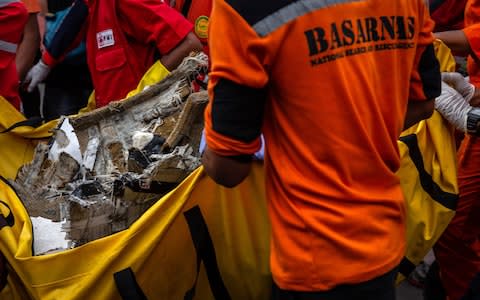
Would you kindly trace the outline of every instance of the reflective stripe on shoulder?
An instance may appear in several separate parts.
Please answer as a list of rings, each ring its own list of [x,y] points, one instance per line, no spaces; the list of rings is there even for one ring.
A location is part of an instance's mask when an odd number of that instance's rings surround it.
[[[20,0],[0,0],[0,8],[8,5],[12,3],[20,2]]]
[[[290,4],[282,8],[254,24],[253,28],[258,35],[263,37],[271,33],[283,25],[297,18],[313,11],[321,9],[340,4],[364,1],[366,0],[300,0]]]
[[[11,53],[16,53],[17,47],[18,45],[14,43],[12,43],[2,40],[0,40],[0,51],[3,51]]]

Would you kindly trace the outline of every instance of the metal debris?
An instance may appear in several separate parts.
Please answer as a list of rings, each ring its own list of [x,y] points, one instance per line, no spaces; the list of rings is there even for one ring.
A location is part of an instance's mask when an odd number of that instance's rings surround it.
[[[200,73],[207,71],[207,57],[202,54],[186,59],[181,66],[161,82],[126,100],[112,103],[107,106],[86,114],[60,120],[58,129],[48,144],[39,143],[33,161],[21,168],[13,184],[32,219],[40,217],[60,224],[69,248],[103,237],[127,228],[164,194],[170,191],[190,173],[200,165],[199,147],[203,122],[203,111],[208,99],[207,92],[192,93],[191,82]],[[40,247],[42,253],[57,249],[59,243],[52,243],[53,250]]]

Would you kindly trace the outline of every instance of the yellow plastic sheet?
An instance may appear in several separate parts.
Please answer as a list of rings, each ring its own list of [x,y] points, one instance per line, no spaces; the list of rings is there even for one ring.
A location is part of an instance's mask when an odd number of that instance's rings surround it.
[[[13,191],[5,182],[0,181],[0,198],[5,204],[1,208],[0,224],[7,224],[8,215],[13,214],[13,225],[0,225],[0,248],[18,276],[9,276],[9,288],[0,294],[0,299],[23,299],[20,295],[28,295],[32,299],[122,299],[122,292],[144,296],[149,299],[216,299],[245,299],[268,299],[271,282],[269,268],[269,227],[263,185],[263,169],[260,163],[254,166],[251,176],[239,186],[233,189],[227,189],[219,186],[206,176],[202,168],[197,169],[173,191],[162,198],[128,229],[118,233],[60,253],[31,257],[32,230],[28,215]]]
[[[32,229],[30,220],[21,202],[5,181],[0,181],[0,249],[6,257],[12,270],[8,277],[8,285],[0,294],[1,300],[36,299],[126,299],[127,294],[138,299],[268,299],[271,283],[269,268],[269,244],[270,232],[265,199],[263,165],[258,161],[249,177],[239,186],[229,190],[213,183],[205,174],[202,168],[196,170],[174,190],[162,198],[128,229],[105,238],[90,242],[80,247],[59,253],[32,257]],[[401,158],[401,168],[398,172],[406,199],[407,209],[407,251],[400,270],[407,272],[419,263],[443,231],[453,215],[458,191],[456,176],[455,145],[452,128],[437,112],[429,120],[423,121],[403,133],[399,143]],[[20,128],[13,132],[22,132],[21,140],[3,140],[2,146],[15,143],[27,150],[6,152],[15,159],[13,164],[2,162],[2,176],[12,178],[21,161],[27,161],[31,156],[34,142],[30,138],[41,137],[48,132],[46,124],[42,129]],[[0,124],[7,128],[18,120],[7,113]]]

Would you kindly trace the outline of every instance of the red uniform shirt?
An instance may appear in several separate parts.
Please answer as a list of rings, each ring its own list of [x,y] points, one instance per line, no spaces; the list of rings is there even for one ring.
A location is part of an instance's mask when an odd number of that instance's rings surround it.
[[[192,29],[192,25],[177,12],[164,3],[157,0],[124,0],[120,1],[108,0],[99,0],[89,2],[89,21],[86,42],[88,63],[95,89],[97,107],[103,106],[112,101],[123,99],[131,90],[135,89],[141,78],[154,62],[156,50],[161,55],[166,54],[181,42]]]
[[[169,6],[161,1],[155,0],[92,0],[86,2],[88,6],[88,19],[86,25],[86,37],[87,59],[95,91],[97,108],[103,106],[112,101],[123,99],[130,91],[136,88],[141,78],[154,62],[156,55],[161,56],[167,54],[183,40],[192,29],[192,24],[179,13]],[[55,58],[46,50],[42,58],[48,65],[52,65],[61,58],[61,54],[57,53]],[[68,33],[63,32],[62,38],[67,39]],[[66,52],[68,47],[61,45],[62,51]],[[59,30],[69,30],[62,25]]]
[[[26,8],[21,2],[12,0],[13,1],[0,1],[0,22],[1,26],[0,33],[0,95],[4,97],[18,109],[20,108],[20,99],[18,94],[19,80],[15,60],[16,52],[18,45],[21,40],[24,28],[28,18],[28,14]]]

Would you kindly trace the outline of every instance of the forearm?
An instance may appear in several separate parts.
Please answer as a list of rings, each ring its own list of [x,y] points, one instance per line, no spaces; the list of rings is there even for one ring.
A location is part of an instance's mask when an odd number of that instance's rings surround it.
[[[163,65],[170,71],[171,71],[177,68],[183,60],[186,57],[193,51],[202,51],[202,45],[198,39],[191,31],[180,44],[167,54],[163,55],[160,60]]]
[[[452,31],[439,32],[435,33],[434,34],[436,38],[442,40],[456,55],[465,56],[471,54],[471,48],[467,38],[464,32],[460,30],[456,30]]]
[[[204,167],[207,174],[217,183],[226,187],[230,188],[235,186],[242,182],[246,178],[250,172],[251,166],[251,160],[240,160],[237,158],[233,158],[219,155],[213,151],[207,146],[203,154],[202,159],[202,163]]]
[[[432,100],[420,101],[409,101],[408,103],[407,110],[404,123],[404,130],[421,121],[428,118],[432,115],[434,108],[435,103],[433,98]]]
[[[23,38],[18,48],[16,55],[16,63],[18,75],[20,80],[23,80],[26,74],[33,64],[38,50],[40,46],[40,37],[36,13],[31,13],[28,20],[24,30]]]

